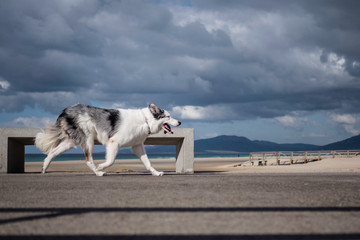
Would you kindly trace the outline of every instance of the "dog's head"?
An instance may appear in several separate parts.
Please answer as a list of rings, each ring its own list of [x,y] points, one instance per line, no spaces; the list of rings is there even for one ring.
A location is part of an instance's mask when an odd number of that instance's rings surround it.
[[[153,124],[155,125],[156,131],[157,132],[158,132],[162,129],[163,129],[165,134],[169,132],[172,133],[173,133],[171,126],[172,126],[176,127],[181,125],[181,122],[171,117],[169,113],[165,110],[159,108],[154,104],[150,104],[148,108],[149,108],[151,114],[153,115],[154,119]]]

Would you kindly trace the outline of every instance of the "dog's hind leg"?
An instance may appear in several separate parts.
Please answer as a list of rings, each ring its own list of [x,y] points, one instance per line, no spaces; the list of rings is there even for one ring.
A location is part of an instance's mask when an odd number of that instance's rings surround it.
[[[86,163],[89,168],[98,176],[102,176],[106,173],[97,170],[95,165],[93,161],[93,156],[94,142],[92,137],[89,137],[86,142],[86,143],[82,145],[82,148],[84,152],[85,156]]]
[[[98,171],[100,171],[110,166],[114,163],[117,153],[119,149],[119,147],[118,143],[112,140],[110,140],[106,145],[106,161],[103,163],[98,165],[97,170]]]
[[[61,142],[58,146],[51,150],[50,151],[46,158],[45,157],[42,170],[42,174],[44,174],[50,163],[54,158],[62,153],[67,151],[75,147],[76,146],[72,140],[70,139],[65,139],[65,140]]]
[[[132,147],[132,151],[138,156],[144,165],[146,169],[150,171],[153,176],[161,176],[165,173],[163,172],[159,172],[152,167],[147,155],[143,144],[139,144]]]

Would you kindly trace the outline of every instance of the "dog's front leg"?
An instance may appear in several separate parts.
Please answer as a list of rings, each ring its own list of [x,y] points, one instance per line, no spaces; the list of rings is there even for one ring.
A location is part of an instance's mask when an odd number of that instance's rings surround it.
[[[161,176],[165,173],[163,172],[159,172],[152,167],[149,159],[148,158],[147,153],[146,155],[145,149],[143,144],[139,144],[132,147],[132,151],[138,156],[143,163],[146,169],[150,171],[151,172],[153,176]]]
[[[112,140],[111,140],[107,143],[106,148],[106,161],[103,163],[98,165],[98,166],[96,170],[102,172],[103,169],[108,167],[112,165],[114,163],[117,153],[119,149],[118,143]]]

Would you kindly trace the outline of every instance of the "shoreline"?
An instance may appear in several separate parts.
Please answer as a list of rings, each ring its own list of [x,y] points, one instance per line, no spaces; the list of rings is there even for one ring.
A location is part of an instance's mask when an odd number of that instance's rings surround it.
[[[249,157],[227,157],[223,158],[219,157],[213,158],[195,158],[194,167],[195,172],[207,171],[212,172],[245,173],[305,173],[328,172],[360,172],[360,156],[345,158],[347,157],[338,158],[325,158],[321,160],[304,163],[274,165],[260,166],[244,164],[248,161]],[[53,161],[46,172],[87,172],[91,173],[84,160],[75,160],[73,161]],[[119,160],[116,160],[112,166],[106,169],[106,172],[111,173],[142,172],[146,172],[145,168],[139,159],[123,159]],[[150,159],[151,162],[154,168],[160,171],[171,172],[175,172],[175,159],[172,158],[168,159]],[[25,173],[39,173],[42,167],[42,162],[25,162]],[[105,161],[106,160],[93,160],[96,165]]]

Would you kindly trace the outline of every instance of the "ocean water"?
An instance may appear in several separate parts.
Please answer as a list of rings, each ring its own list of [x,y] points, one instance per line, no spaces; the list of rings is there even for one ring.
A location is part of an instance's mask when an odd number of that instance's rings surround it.
[[[246,157],[249,155],[247,154],[195,154],[195,158],[215,158],[236,157]],[[84,154],[75,154],[70,153],[66,154],[63,154],[59,156],[58,156],[52,161],[65,161],[80,160],[84,160]],[[41,154],[28,153],[26,154],[25,155],[25,162],[42,162],[46,156],[47,155]],[[149,158],[152,159],[165,159],[174,158],[177,156],[174,154],[148,154]],[[138,159],[138,157],[134,154],[118,154],[116,158],[117,159]],[[96,160],[101,160],[105,159],[105,154],[103,153],[94,153],[93,155],[93,159]]]

